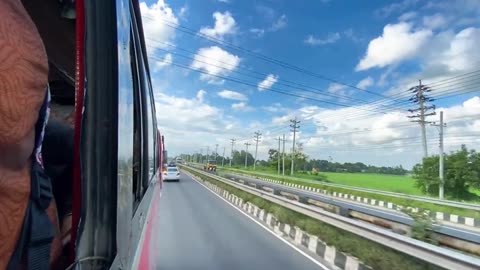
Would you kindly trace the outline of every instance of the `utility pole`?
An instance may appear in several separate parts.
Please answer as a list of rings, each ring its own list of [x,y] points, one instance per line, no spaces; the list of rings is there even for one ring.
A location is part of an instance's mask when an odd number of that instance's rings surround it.
[[[280,146],[281,138],[279,135],[278,139],[275,140],[278,140],[278,147],[277,154],[277,158],[278,162],[277,160],[278,166],[277,165],[278,169],[278,175],[280,175]]]
[[[247,142],[243,144],[247,145],[246,146],[245,157],[245,168],[247,168],[247,164],[248,150],[248,146],[252,144],[249,143]]]
[[[206,161],[208,164],[209,158],[209,146],[207,146],[206,159],[207,159]]]
[[[295,150],[295,141],[297,129],[301,126],[297,125],[301,122],[295,117],[296,118],[289,121],[291,122],[290,127],[292,128],[293,136],[292,156],[291,169],[291,174],[293,177],[294,168]]]
[[[427,96],[426,93],[432,90],[424,84],[423,86],[421,80],[419,80],[419,85],[411,88],[409,90],[413,95],[409,100],[413,102],[414,104],[418,104],[418,108],[407,110],[411,113],[418,111],[419,114],[408,116],[408,118],[417,118],[420,120],[413,120],[410,122],[417,122],[420,124],[422,135],[424,158],[428,157],[427,143],[426,136],[426,129],[425,124],[431,124],[431,122],[425,121],[425,117],[437,114],[433,111],[429,113],[429,110],[435,110],[435,105],[430,106],[426,105],[426,102],[434,101],[434,99]]]
[[[232,166],[233,154],[233,148],[236,140],[237,139],[233,138],[229,140],[231,140],[231,154],[230,163],[230,167]]]
[[[215,164],[217,164],[218,150],[218,146],[220,145],[216,144],[215,147],[216,145],[215,150]]]
[[[282,158],[282,169],[283,167],[282,175],[285,175],[285,144],[286,140],[285,138],[285,134],[283,134],[283,141],[282,139],[283,143]]]
[[[446,125],[443,120],[443,111],[441,111],[440,114],[440,122],[438,125],[434,123],[431,125],[439,127],[439,181],[440,179],[439,188],[439,199],[444,199],[444,182],[445,184],[444,177],[444,133],[443,129]]]
[[[254,139],[256,143],[255,153],[254,164],[254,169],[255,171],[257,158],[258,144],[259,140],[262,134],[261,135],[260,131],[256,131],[258,132],[254,132]]]
[[[200,163],[203,164],[203,149],[204,148],[200,149]]]
[[[225,154],[225,146],[224,146],[222,158],[222,168],[224,166]]]

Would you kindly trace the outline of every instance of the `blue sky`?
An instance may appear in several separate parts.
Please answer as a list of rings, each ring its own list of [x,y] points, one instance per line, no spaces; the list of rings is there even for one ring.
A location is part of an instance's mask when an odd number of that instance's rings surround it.
[[[480,44],[480,1],[420,1],[414,0],[392,1],[284,1],[276,0],[264,1],[216,0],[196,1],[159,0],[142,2],[142,9],[156,99],[157,117],[167,139],[167,146],[173,154],[211,149],[216,144],[228,146],[229,138],[238,138],[239,145],[252,140],[253,131],[260,130],[263,134],[258,157],[265,158],[268,148],[275,147],[274,138],[285,133],[289,139],[288,119],[295,117],[303,121],[299,141],[308,155],[314,158],[326,158],[330,156],[339,161],[361,161],[374,164],[411,166],[421,158],[418,145],[419,130],[417,126],[408,126],[407,103],[395,104],[391,96],[398,100],[406,100],[405,91],[421,79],[427,84],[432,83],[433,95],[455,95],[454,97],[439,99],[435,105],[445,111],[446,120],[452,119],[455,132],[449,145],[453,149],[476,138],[466,136],[480,131],[480,123],[472,116],[480,107],[478,92],[471,92],[479,87],[478,74],[480,53],[474,44]],[[429,128],[430,152],[435,153],[435,128]],[[283,91],[295,96],[281,95],[272,91]],[[448,80],[441,84],[433,83],[441,80]],[[406,159],[414,151],[414,158]],[[295,66],[286,69],[285,64]],[[229,78],[243,83],[231,82]]]

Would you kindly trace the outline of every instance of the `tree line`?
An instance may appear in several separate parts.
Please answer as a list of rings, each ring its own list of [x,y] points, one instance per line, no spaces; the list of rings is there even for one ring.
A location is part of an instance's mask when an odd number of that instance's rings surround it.
[[[349,163],[351,162],[342,163],[319,159],[309,159],[307,155],[298,151],[295,156],[294,166],[296,171],[330,172],[364,173],[376,173],[380,174],[403,175],[407,174],[409,171],[400,166],[392,167],[367,165],[361,162]],[[268,162],[270,167],[277,168],[278,160],[278,151],[274,149],[270,149]],[[287,155],[285,158],[285,164],[291,166],[291,155]],[[281,159],[281,152],[280,157]]]

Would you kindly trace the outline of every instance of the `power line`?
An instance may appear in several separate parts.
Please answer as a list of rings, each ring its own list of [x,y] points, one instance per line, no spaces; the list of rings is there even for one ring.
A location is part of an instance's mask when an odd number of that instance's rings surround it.
[[[244,81],[240,79],[232,77],[228,77],[209,73],[198,69],[194,69],[190,67],[170,61],[164,61],[157,57],[151,56],[151,58],[182,68],[201,73],[210,76],[233,82],[240,84],[257,88],[258,86],[249,82]],[[263,87],[259,87],[265,90],[289,96],[301,98],[331,105],[345,107],[350,107],[352,106],[324,100],[322,100],[313,97],[296,94],[277,89],[272,87],[271,88]],[[373,110],[360,108],[358,109],[367,111],[378,112]]]
[[[315,87],[310,86],[300,83],[284,79],[278,78],[276,84],[281,85],[298,90],[312,93],[317,94],[321,94],[326,96],[355,101],[360,102],[367,105],[370,101],[362,99],[351,97],[351,96],[333,93],[329,93],[328,90],[322,89]],[[232,72],[260,80],[264,80],[265,77],[269,75],[269,74],[253,70],[246,68],[237,68]],[[148,39],[159,43],[166,44],[175,48],[179,50],[187,52],[194,55],[202,58],[211,60],[231,67],[238,67],[235,65],[222,61],[217,60],[212,58],[180,47],[175,45],[163,42],[158,41],[148,38]],[[169,51],[165,49],[160,48],[156,48],[156,49],[164,51],[174,55],[189,59],[208,65],[226,70],[231,70],[223,66],[222,66],[200,60],[195,57],[189,56],[174,52]],[[254,76],[246,73],[258,74],[263,77]],[[239,70],[247,71],[245,72],[237,71]]]
[[[429,83],[428,84],[428,85],[433,87],[433,86],[441,84],[445,82],[458,80],[460,77],[460,79],[467,78],[480,75],[480,69],[470,72],[469,72],[455,76],[444,79],[437,81]]]
[[[342,82],[338,80],[319,74],[313,72],[297,66],[273,58],[253,51],[207,35],[201,33],[197,33],[194,29],[189,28],[167,20],[161,19],[167,26],[175,29],[187,34],[199,37],[217,44],[245,53],[267,62],[281,66],[298,72],[304,74],[324,80],[339,84],[344,86],[372,94],[378,96],[385,98],[389,98],[389,97],[375,92],[364,89],[359,88],[350,84]],[[146,16],[145,17],[152,20],[153,19]]]

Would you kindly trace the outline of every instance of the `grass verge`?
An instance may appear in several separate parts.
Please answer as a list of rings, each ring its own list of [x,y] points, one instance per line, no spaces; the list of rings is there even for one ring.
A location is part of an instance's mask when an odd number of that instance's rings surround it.
[[[302,184],[303,185],[326,190],[330,192],[337,192],[344,193],[367,198],[389,202],[406,207],[416,207],[424,210],[428,210],[434,212],[440,212],[462,216],[467,217],[480,218],[480,212],[473,210],[440,205],[432,203],[416,201],[415,200],[399,198],[395,197],[368,192],[356,191],[344,188],[328,186],[322,184],[312,183],[295,180],[285,177],[272,176],[268,176],[268,178],[286,183]],[[239,170],[235,170],[223,169],[228,171],[245,173],[252,176],[263,177],[267,176],[260,174],[255,174],[254,172]]]
[[[401,270],[405,269],[422,270],[426,269],[431,270],[443,269],[431,264],[401,253],[389,248],[356,235],[291,210],[277,205],[259,197],[207,176],[198,173],[188,168],[184,167],[183,169],[204,180],[216,185],[221,188],[241,198],[246,202],[250,202],[254,204],[277,217],[280,222],[299,227],[304,231],[310,234],[318,236],[321,240],[331,246],[335,246],[338,250],[356,257],[374,269],[382,269]]]

